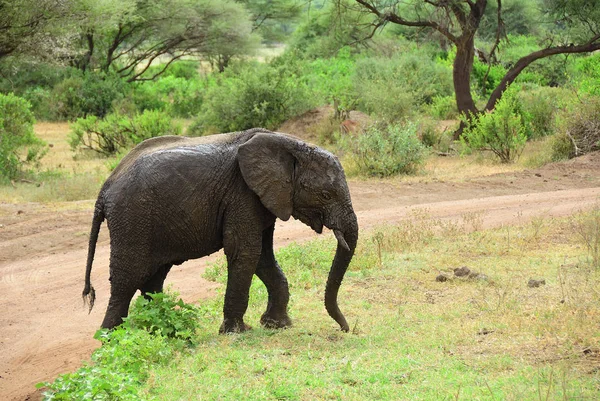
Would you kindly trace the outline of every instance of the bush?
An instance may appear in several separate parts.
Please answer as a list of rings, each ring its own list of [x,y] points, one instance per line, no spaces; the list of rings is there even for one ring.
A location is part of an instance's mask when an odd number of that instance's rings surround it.
[[[243,65],[231,66],[210,85],[205,94],[201,110],[196,120],[188,129],[188,135],[202,135],[208,133],[243,130],[254,127],[263,127],[269,129],[275,129],[284,121],[311,108],[312,97],[304,79],[303,80],[296,65],[271,63],[271,65],[256,63]]]
[[[400,174],[413,174],[422,163],[427,153],[426,147],[419,140],[417,136],[417,129],[415,124],[394,124],[386,127],[371,126],[364,134],[354,137],[347,137],[341,138],[342,145],[349,154],[348,156],[356,163],[359,173],[370,176],[385,177]]]
[[[443,120],[452,119],[456,119],[458,116],[458,111],[455,97],[451,95],[449,96],[437,96],[433,98],[430,108],[430,112],[432,116]]]
[[[195,306],[184,303],[181,299],[176,300],[176,295],[167,293],[152,295],[152,302],[139,297],[133,303],[130,314],[123,324],[110,331],[104,329],[97,332],[95,338],[101,341],[102,346],[92,354],[92,363],[84,366],[75,372],[59,376],[53,383],[42,383],[37,386],[47,386],[48,391],[44,392],[44,400],[138,400],[146,398],[140,392],[141,385],[149,379],[151,370],[156,367],[168,365],[174,357],[191,345],[195,345],[196,331],[199,325],[200,310]]]
[[[527,117],[530,128],[528,131],[528,139],[535,139],[553,134],[555,130],[555,115],[558,108],[558,104],[562,97],[560,88],[539,88],[537,89],[521,93],[519,97],[522,105],[523,110]]]
[[[429,55],[414,51],[391,58],[370,58],[362,59],[357,62],[354,83],[358,104],[360,110],[389,122],[401,121],[418,108],[431,104],[437,96],[450,96],[453,92],[451,77],[451,71],[447,66],[434,62]]]
[[[124,97],[125,90],[125,86],[122,80],[117,76],[93,73],[77,74],[66,79],[53,88],[51,99],[53,100],[54,114],[57,119],[73,120],[77,118],[93,115],[101,118],[105,116],[111,111],[113,103]]]
[[[141,114],[130,116],[114,113],[107,116],[103,119],[93,116],[79,119],[71,125],[71,131],[69,142],[73,150],[82,149],[89,149],[107,156],[116,154],[148,138],[165,135],[181,135],[181,127],[173,122],[168,115],[160,111],[146,111]]]
[[[566,133],[562,133],[556,134],[551,138],[551,143],[550,143],[552,155],[551,158],[552,161],[560,161],[569,159],[575,156],[575,149],[572,141]]]
[[[23,167],[36,164],[45,153],[44,146],[44,142],[35,136],[33,129],[34,117],[31,111],[31,106],[27,101],[12,94],[4,95],[0,94],[0,177],[11,179],[15,178],[23,171]]]
[[[596,97],[583,98],[583,101],[572,104],[561,114],[561,131],[565,133],[572,146],[572,151],[569,156],[572,157],[579,156],[600,149],[600,98]],[[562,140],[566,143],[566,139]]]
[[[460,140],[467,149],[490,151],[496,155],[502,163],[508,163],[517,159],[523,151],[527,138],[527,124],[516,92],[513,88],[508,88],[496,105],[495,109],[491,112],[482,113],[476,116],[470,121],[465,121],[467,126]]]

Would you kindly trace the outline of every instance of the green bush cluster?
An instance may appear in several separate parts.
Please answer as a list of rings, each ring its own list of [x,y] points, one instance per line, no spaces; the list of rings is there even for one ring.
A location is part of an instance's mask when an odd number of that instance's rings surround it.
[[[492,112],[485,112],[473,117],[471,121],[465,120],[467,127],[461,137],[461,141],[467,149],[483,151],[490,151],[499,158],[501,162],[506,163],[515,161],[523,151],[527,138],[528,125],[520,102],[515,89],[511,87],[506,90]]]
[[[75,372],[59,376],[53,383],[42,383],[37,386],[48,388],[44,393],[44,400],[138,400],[142,398],[139,387],[149,378],[149,371],[157,366],[169,364],[176,354],[195,344],[201,311],[197,307],[185,303],[174,294],[162,293],[152,295],[151,302],[139,296],[133,304],[129,316],[124,323],[111,331],[99,330],[94,337],[102,342],[102,346],[92,354],[92,363],[81,368]]]
[[[113,103],[124,97],[125,89],[124,82],[116,76],[89,72],[90,73],[78,74],[74,75],[57,84],[52,90],[50,94],[50,99],[53,104],[53,109],[54,119],[67,120],[73,120],[77,118],[91,116],[104,117],[111,111]]]
[[[567,157],[569,158],[586,154],[593,151],[600,150],[600,97],[587,96],[568,105],[560,116],[560,130],[562,134],[557,138],[553,144],[554,153],[553,158],[558,159]]]
[[[380,126],[375,125],[366,130],[364,134],[355,137],[351,136],[342,139],[343,148],[347,152],[346,156],[353,160],[357,167],[358,173],[369,176],[384,177],[402,174],[414,174],[422,163],[427,153],[427,148],[418,138],[416,125],[409,123]]]
[[[262,127],[270,129],[274,129],[287,119],[300,114],[312,107],[310,91],[297,66],[292,64],[285,63],[277,64],[248,63],[229,67],[224,73],[217,76],[214,82],[207,88],[200,112],[194,122],[188,129],[187,134],[196,136],[208,133],[223,132],[242,130],[254,127]]]
[[[31,165],[35,165],[45,153],[44,142],[35,136],[33,126],[35,120],[29,103],[24,99],[11,94],[6,95],[0,94],[0,179],[13,179],[23,172],[24,168]]]
[[[422,106],[430,105],[437,97],[450,96],[453,92],[450,70],[444,65],[433,62],[432,57],[425,53],[414,51],[397,55],[391,58],[367,58],[358,60],[354,77],[354,90],[357,95],[359,109],[367,113],[389,122],[400,121]]]
[[[181,135],[181,126],[173,122],[170,116],[164,112],[160,111],[147,110],[140,114],[126,115],[115,113],[109,114],[103,119],[93,116],[76,120],[71,126],[71,133],[69,137],[69,142],[73,150],[89,149],[107,156],[116,154],[149,138],[165,135]]]

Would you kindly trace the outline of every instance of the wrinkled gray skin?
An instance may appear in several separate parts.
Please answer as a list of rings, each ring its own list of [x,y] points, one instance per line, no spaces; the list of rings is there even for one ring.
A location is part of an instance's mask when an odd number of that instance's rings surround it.
[[[337,304],[337,293],[357,243],[358,227],[343,170],[337,158],[328,152],[287,135],[273,133],[260,128],[248,131],[197,138],[169,136],[150,139],[137,146],[125,157],[104,184],[96,202],[91,232],[83,297],[93,306],[95,292],[89,280],[99,231],[104,218],[108,223],[111,243],[110,266],[111,295],[102,327],[112,328],[120,324],[127,314],[130,301],[138,289],[145,295],[163,290],[163,283],[172,266],[210,254],[224,247],[228,268],[228,276],[221,333],[240,332],[250,328],[242,321],[247,308],[250,284],[255,273],[268,289],[268,305],[260,321],[265,327],[282,328],[292,325],[287,313],[289,294],[288,283],[273,254],[273,234],[276,217],[287,221],[292,215],[320,234],[324,225],[334,231],[338,244],[326,286],[325,305],[330,316],[347,332],[349,327]]]

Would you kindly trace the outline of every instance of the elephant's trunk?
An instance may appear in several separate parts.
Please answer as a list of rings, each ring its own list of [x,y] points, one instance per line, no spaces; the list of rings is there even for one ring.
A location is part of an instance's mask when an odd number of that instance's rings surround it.
[[[345,318],[337,305],[337,297],[338,291],[355,250],[358,238],[358,227],[356,215],[352,210],[345,216],[344,223],[335,226],[341,228],[335,228],[334,232],[338,240],[338,244],[336,252],[329,274],[326,286],[325,297],[325,303],[326,309],[331,317],[340,325],[342,331],[349,332],[349,326]]]

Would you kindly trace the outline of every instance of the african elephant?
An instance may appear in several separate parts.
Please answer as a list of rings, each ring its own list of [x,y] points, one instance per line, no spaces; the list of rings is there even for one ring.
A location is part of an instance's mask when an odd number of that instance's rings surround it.
[[[292,216],[321,234],[324,225],[333,230],[338,243],[326,285],[325,306],[330,316],[347,332],[349,327],[337,304],[338,289],[354,253],[358,237],[358,227],[343,169],[338,159],[329,152],[303,142],[291,136],[258,128],[246,131],[195,138],[168,136],[149,139],[134,148],[120,163],[105,182],[96,201],[90,237],[83,295],[92,309],[95,297],[90,277],[98,234],[103,220],[107,220],[110,236],[110,301],[101,327],[114,328],[127,316],[130,302],[138,288],[144,294],[162,291],[165,278],[172,266],[213,253],[223,248],[227,259],[228,277],[220,333],[240,332],[250,328],[242,321],[248,305],[250,283],[255,273],[268,289],[268,305],[260,321],[265,327],[280,328],[292,326],[287,311],[289,296],[288,281],[274,257],[273,236],[275,219],[287,220]]]

